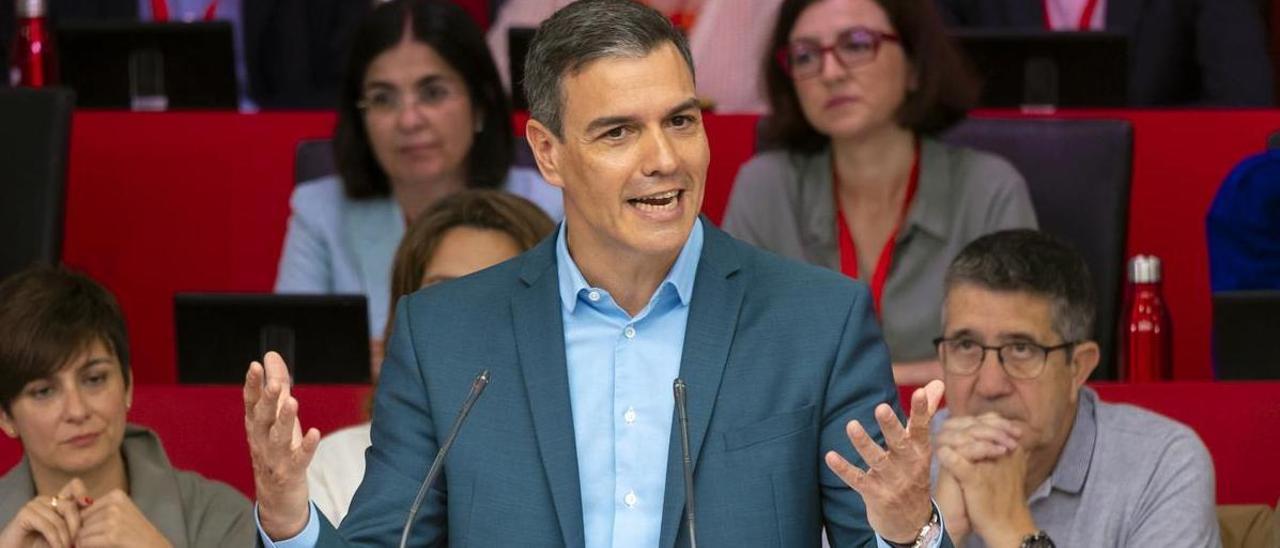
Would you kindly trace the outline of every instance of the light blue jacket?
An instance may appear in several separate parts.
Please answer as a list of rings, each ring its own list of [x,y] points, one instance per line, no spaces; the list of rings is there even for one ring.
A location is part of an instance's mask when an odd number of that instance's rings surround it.
[[[370,337],[381,339],[388,314],[390,278],[395,252],[405,231],[404,217],[395,201],[389,197],[355,200],[347,197],[337,175],[299,183],[290,200],[292,210],[282,251],[275,287],[276,293],[361,294],[368,298]],[[564,215],[560,190],[545,182],[534,169],[512,168],[503,189],[533,201],[557,221]]]

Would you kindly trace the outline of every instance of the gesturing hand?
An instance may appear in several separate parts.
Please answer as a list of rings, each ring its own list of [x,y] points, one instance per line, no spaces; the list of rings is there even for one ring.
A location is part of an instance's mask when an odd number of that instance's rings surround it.
[[[265,366],[254,361],[248,370],[244,387],[245,425],[252,459],[258,503],[258,514],[263,531],[274,540],[291,538],[301,532],[309,519],[309,506],[306,472],[320,438],[319,431],[311,427],[304,436],[297,418],[299,402],[290,395],[290,382],[287,367],[280,355],[269,351],[264,358]]]
[[[944,383],[935,380],[913,393],[911,400],[911,415],[905,429],[887,404],[878,405],[874,413],[887,445],[883,449],[868,434],[858,420],[850,421],[846,429],[851,443],[868,467],[865,471],[851,464],[835,451],[829,451],[824,458],[830,469],[862,496],[866,504],[868,523],[881,537],[892,542],[910,543],[929,520],[932,510],[930,499],[930,453],[929,425],[944,392]]]

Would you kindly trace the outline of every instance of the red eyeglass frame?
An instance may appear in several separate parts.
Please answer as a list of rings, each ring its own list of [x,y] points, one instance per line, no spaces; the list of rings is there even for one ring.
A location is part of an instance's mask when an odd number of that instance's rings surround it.
[[[873,38],[872,45],[873,57],[877,54],[883,42],[902,43],[901,36],[895,33],[882,31],[858,26],[860,27],[851,27],[840,32],[837,36],[842,36],[856,32],[865,33]],[[793,43],[788,43],[778,48],[775,54],[775,59],[782,71],[795,80],[794,74],[791,69],[789,59],[789,51]],[[817,52],[822,63],[824,63],[828,53],[835,53],[835,57],[842,67],[849,68],[835,51],[839,44],[839,37],[835,42],[828,45],[818,44]],[[818,73],[822,70],[820,65]]]

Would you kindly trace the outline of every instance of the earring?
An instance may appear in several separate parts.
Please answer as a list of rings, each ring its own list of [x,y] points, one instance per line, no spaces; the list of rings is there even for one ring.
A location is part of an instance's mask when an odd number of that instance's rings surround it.
[[[474,132],[478,134],[482,132],[484,127],[484,121],[483,116],[477,114],[475,121],[475,128]]]

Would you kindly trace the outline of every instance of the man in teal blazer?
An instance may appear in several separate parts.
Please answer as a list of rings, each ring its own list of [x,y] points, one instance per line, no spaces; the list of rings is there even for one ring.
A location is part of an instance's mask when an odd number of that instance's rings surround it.
[[[320,433],[298,427],[298,402],[289,395],[284,365],[276,354],[250,366],[245,388],[246,426],[253,455],[262,543],[272,546],[387,546],[397,542],[419,484],[479,370],[488,369],[493,381],[474,408],[414,524],[411,545],[522,546],[682,546],[690,544],[679,433],[675,424],[671,382],[678,376],[686,382],[698,543],[708,546],[818,546],[824,526],[834,546],[950,546],[929,497],[929,420],[938,402],[940,382],[913,396],[913,418],[905,429],[896,414],[896,391],[866,287],[832,272],[789,261],[734,240],[698,215],[709,158],[687,45],[664,17],[631,0],[581,0],[545,22],[530,51],[525,83],[533,110],[527,134],[545,179],[565,191],[565,221],[557,235],[516,259],[468,277],[424,290],[400,302],[378,389],[365,477],[338,532],[307,501],[305,471]]]

